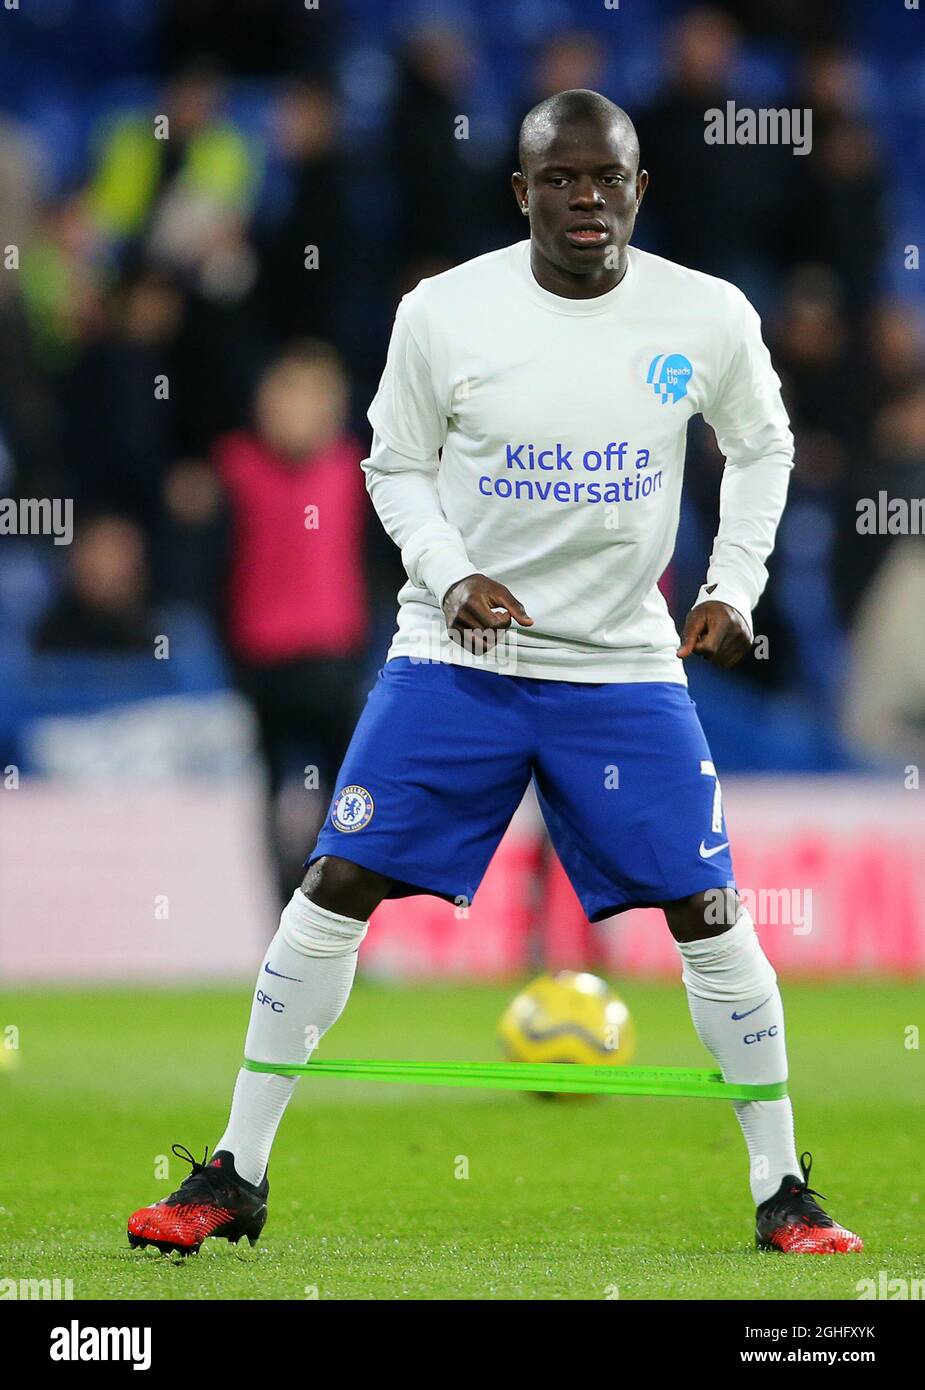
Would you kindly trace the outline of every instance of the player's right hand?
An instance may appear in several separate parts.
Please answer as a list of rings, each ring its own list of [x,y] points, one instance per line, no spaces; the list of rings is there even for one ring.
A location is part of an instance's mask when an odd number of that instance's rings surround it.
[[[503,585],[483,574],[477,573],[460,580],[449,589],[444,597],[442,606],[451,638],[476,653],[481,654],[491,649],[498,640],[497,634],[509,628],[513,620],[521,625],[530,626],[534,622],[517,598]]]

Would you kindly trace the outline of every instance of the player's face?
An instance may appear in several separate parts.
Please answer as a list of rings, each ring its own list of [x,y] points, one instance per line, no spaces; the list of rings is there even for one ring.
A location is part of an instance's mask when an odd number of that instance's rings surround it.
[[[637,207],[645,192],[647,174],[636,167],[635,149],[619,125],[600,127],[588,124],[572,125],[554,130],[544,148],[534,153],[525,176],[514,175],[514,190],[522,207],[526,202],[534,247],[551,265],[571,274],[585,275],[618,268],[634,227]]]

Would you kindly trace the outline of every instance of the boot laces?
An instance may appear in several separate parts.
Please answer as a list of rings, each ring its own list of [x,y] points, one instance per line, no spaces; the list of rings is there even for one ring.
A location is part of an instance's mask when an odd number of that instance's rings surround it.
[[[805,1151],[800,1157],[800,1164],[803,1182],[800,1186],[793,1186],[788,1189],[785,1204],[788,1212],[796,1216],[803,1225],[828,1227],[835,1224],[815,1199],[826,1200],[825,1195],[809,1187],[809,1181],[812,1164],[812,1154]]]
[[[205,1199],[216,1203],[222,1196],[226,1197],[232,1192],[232,1185],[220,1167],[208,1166],[208,1147],[205,1148],[203,1159],[200,1163],[184,1145],[173,1144],[172,1151],[175,1155],[191,1165],[191,1171],[182,1182],[174,1195],[177,1203],[187,1203]]]

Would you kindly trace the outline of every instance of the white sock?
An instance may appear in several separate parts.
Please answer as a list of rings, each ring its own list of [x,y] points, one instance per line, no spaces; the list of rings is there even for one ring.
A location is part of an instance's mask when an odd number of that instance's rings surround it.
[[[747,1084],[768,1084],[788,1079],[783,1008],[775,974],[762,949],[748,911],[740,906],[734,927],[719,936],[687,943],[675,942],[683,960],[682,978],[687,991],[691,1015],[698,1036],[716,1060],[726,1081]],[[795,1148],[791,1101],[787,1100],[733,1102],[748,1148],[750,1163],[750,1188],[756,1206],[774,1194],[785,1176],[801,1174]]]
[[[355,974],[359,944],[366,934],[368,923],[341,916],[315,905],[298,888],[281,915],[279,929],[271,942],[258,976],[244,1054],[254,1061],[301,1064],[308,1059],[321,1036],[336,1022],[346,1004]],[[231,1152],[238,1175],[256,1185],[262,1181],[275,1135],[298,1078],[252,1072],[242,1068],[237,1077],[227,1128],[215,1149]]]

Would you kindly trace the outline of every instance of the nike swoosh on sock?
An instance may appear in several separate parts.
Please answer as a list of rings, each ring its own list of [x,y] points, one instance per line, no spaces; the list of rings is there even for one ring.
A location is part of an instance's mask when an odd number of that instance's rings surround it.
[[[753,1008],[741,1014],[734,1012],[730,1015],[733,1021],[740,1021],[765,1006],[774,995],[769,995],[765,1000]]]

